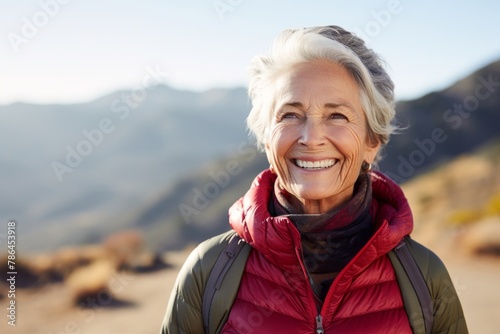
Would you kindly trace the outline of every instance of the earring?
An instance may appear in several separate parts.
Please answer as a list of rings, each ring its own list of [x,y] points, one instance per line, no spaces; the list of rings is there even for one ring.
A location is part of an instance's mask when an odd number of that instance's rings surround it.
[[[275,174],[275,172],[274,168],[272,164],[270,164],[269,170],[273,173]]]
[[[362,166],[362,171],[367,172],[371,171],[372,166],[371,163],[366,162],[368,161],[363,161]]]

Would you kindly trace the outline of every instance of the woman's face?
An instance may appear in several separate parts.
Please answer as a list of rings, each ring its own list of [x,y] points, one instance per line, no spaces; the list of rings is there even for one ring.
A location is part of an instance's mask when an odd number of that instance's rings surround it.
[[[278,177],[280,184],[291,196],[292,204],[301,207],[305,213],[323,213],[340,206],[352,197],[355,183],[360,173],[363,161],[373,162],[380,144],[369,143],[365,115],[360,102],[358,85],[344,67],[338,64],[323,60],[317,60],[295,66],[292,70],[280,77],[275,87],[277,99],[266,147],[267,156]]]

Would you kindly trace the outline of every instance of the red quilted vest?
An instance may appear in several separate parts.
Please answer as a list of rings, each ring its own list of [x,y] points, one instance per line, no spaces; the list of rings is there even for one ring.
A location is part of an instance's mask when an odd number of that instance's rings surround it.
[[[398,244],[401,239],[412,231],[413,223],[410,209],[400,187],[381,173],[372,173],[373,200],[371,210],[376,231],[371,239],[338,275],[331,286],[321,310],[317,310],[312,289],[302,259],[300,234],[291,221],[285,217],[271,217],[268,211],[268,205],[276,176],[268,171],[264,171],[255,180],[247,194],[230,208],[230,223],[233,229],[253,247],[245,268],[238,294],[222,333],[322,333],[343,334],[368,333],[399,334],[412,332],[404,309],[401,295],[392,266],[386,254]]]

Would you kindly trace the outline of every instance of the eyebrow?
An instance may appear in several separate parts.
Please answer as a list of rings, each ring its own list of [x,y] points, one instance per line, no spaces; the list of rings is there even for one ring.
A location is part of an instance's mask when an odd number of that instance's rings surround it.
[[[325,104],[324,107],[330,109],[335,109],[339,107],[346,107],[354,111],[355,111],[355,109],[351,104],[347,102],[341,103],[334,103],[330,102]],[[301,102],[289,102],[284,104],[278,109],[282,109],[284,107],[288,106],[296,108],[304,110],[302,109],[306,108],[304,106]]]

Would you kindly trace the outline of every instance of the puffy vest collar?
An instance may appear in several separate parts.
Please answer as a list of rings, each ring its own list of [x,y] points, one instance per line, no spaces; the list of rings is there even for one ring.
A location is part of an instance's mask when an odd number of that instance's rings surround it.
[[[229,211],[229,222],[233,229],[254,248],[273,264],[286,270],[295,269],[299,266],[301,257],[300,248],[301,244],[299,231],[287,217],[272,217],[268,210],[268,204],[272,194],[276,175],[267,169],[256,177],[247,193],[232,206]],[[357,255],[345,269],[358,271],[365,267],[375,259],[387,253],[396,246],[403,237],[411,233],[413,226],[412,214],[407,201],[400,187],[392,180],[380,172],[371,172],[373,195],[371,211],[376,230],[374,235]],[[351,265],[355,262],[355,266]]]

